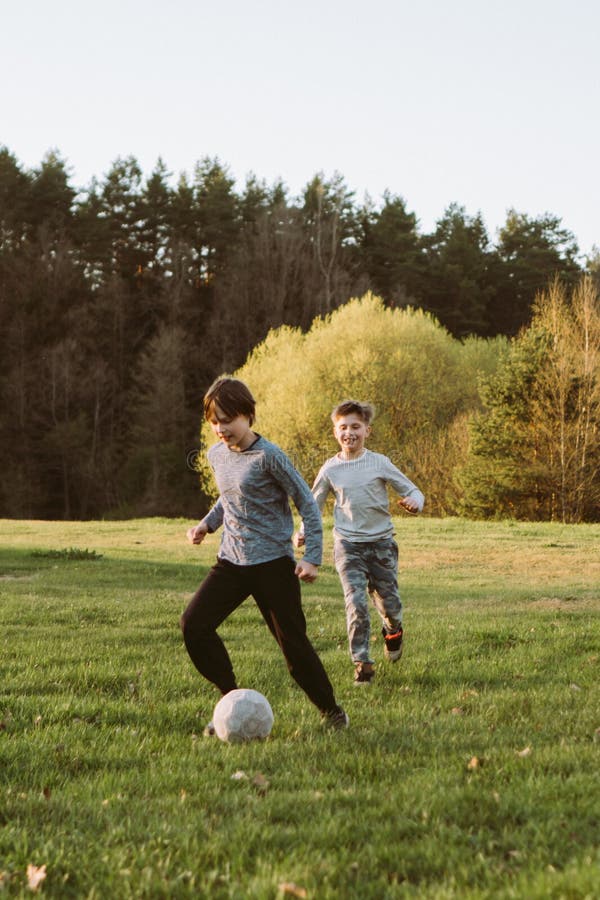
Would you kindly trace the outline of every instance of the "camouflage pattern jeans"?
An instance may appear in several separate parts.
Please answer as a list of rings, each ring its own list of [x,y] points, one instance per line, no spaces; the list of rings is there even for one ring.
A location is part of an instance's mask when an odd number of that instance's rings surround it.
[[[373,603],[388,634],[396,631],[402,622],[402,605],[397,583],[398,561],[398,547],[393,538],[374,542],[353,542],[336,538],[334,544],[334,562],[344,591],[347,630],[350,654],[353,662],[373,662],[370,653],[370,627],[369,595]]]

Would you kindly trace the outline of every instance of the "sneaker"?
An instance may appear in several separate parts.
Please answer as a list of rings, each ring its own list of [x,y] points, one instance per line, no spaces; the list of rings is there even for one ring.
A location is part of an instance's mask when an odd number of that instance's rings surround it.
[[[374,680],[375,672],[373,664],[368,662],[360,662],[355,664],[354,683],[356,685],[360,685],[369,684]]]
[[[335,709],[322,715],[322,722],[326,727],[338,730],[343,730],[349,726],[349,717],[345,711],[340,707],[336,707]]]
[[[395,662],[401,658],[403,649],[403,630],[401,626],[399,626],[397,631],[389,635],[383,628],[382,632],[384,639],[384,656],[390,661]]]
[[[203,731],[203,736],[216,736],[216,731],[212,719],[205,727]]]

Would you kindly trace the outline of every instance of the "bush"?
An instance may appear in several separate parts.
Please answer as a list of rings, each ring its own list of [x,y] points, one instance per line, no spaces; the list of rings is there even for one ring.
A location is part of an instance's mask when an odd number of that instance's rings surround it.
[[[468,448],[467,421],[470,412],[481,407],[478,389],[478,376],[495,371],[502,340],[469,339],[463,343],[453,338],[432,316],[420,310],[385,308],[381,300],[370,294],[351,301],[324,319],[316,319],[308,333],[287,327],[275,330],[254,350],[236,376],[249,384],[257,401],[257,430],[284,449],[310,484],[323,462],[337,450],[332,434],[331,409],[342,400],[352,397],[375,404],[376,416],[368,447],[387,455],[426,493],[428,513],[442,515],[457,512],[461,491],[454,473],[464,465]],[[203,487],[208,490],[211,480],[203,455],[201,463]],[[212,443],[210,430],[205,422],[202,433],[204,445]]]

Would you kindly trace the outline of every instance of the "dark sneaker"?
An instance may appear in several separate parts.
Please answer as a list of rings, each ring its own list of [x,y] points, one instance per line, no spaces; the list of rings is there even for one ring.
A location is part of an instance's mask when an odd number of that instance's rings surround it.
[[[216,736],[216,731],[212,719],[205,727],[203,731],[203,736]]]
[[[375,672],[373,664],[368,662],[360,662],[355,665],[354,682],[355,685],[362,685],[369,684],[374,680]]]
[[[382,632],[384,639],[384,656],[390,661],[395,662],[401,658],[403,649],[403,628],[400,626],[397,631],[389,635],[384,628]]]
[[[337,730],[343,730],[349,726],[349,718],[346,712],[341,707],[337,707],[336,709],[322,715],[322,722],[324,726]]]

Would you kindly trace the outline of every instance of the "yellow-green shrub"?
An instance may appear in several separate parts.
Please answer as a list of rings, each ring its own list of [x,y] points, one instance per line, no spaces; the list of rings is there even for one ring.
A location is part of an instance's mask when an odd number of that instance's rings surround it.
[[[235,374],[249,385],[257,401],[257,430],[282,447],[290,456],[310,484],[323,462],[336,451],[330,416],[333,407],[344,399],[353,398],[374,403],[376,414],[368,447],[388,455],[409,477],[413,478],[429,499],[427,510],[438,514],[455,512],[457,501],[453,470],[464,462],[467,446],[467,414],[479,404],[477,380],[480,373],[493,371],[499,342],[470,339],[463,344],[452,337],[433,317],[421,310],[385,308],[380,299],[368,294],[341,307],[325,319],[316,320],[307,334],[287,326],[271,332]],[[211,444],[210,432],[204,425],[203,436]]]

